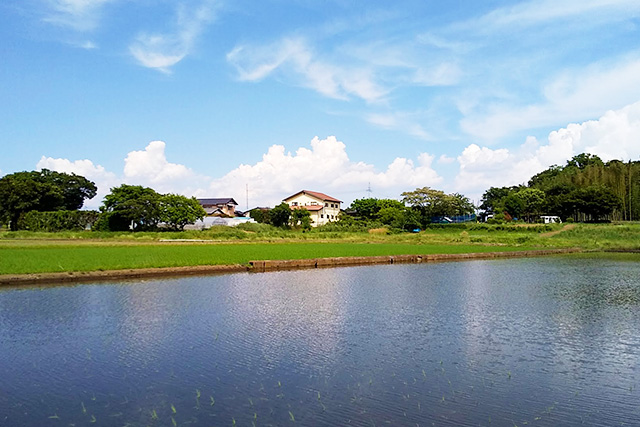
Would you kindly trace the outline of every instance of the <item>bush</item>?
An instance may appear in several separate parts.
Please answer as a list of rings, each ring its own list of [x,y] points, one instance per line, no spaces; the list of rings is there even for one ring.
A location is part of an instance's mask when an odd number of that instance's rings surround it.
[[[62,210],[58,211],[45,212],[35,211],[31,211],[20,216],[18,223],[18,229],[33,231],[55,232],[62,231],[75,231],[91,229],[98,219],[100,215],[97,211],[77,211]]]

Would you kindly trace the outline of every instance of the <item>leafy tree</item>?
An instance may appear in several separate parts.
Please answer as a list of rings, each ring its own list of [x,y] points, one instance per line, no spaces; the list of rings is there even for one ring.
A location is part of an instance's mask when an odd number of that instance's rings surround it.
[[[379,200],[374,198],[365,198],[361,199],[357,199],[352,202],[349,209],[356,211],[357,217],[370,220],[375,218],[376,215],[380,209]]]
[[[307,230],[311,229],[311,222],[310,213],[307,209],[301,208],[296,209],[292,209],[291,222],[293,227],[299,227],[303,229],[303,230]]]
[[[202,220],[206,216],[206,212],[197,200],[193,197],[189,198],[181,195],[173,194],[167,194],[160,197],[160,221],[165,222],[170,229],[183,231],[185,225],[194,223],[198,220]]]
[[[111,193],[106,196],[100,209],[104,214],[101,222],[101,227],[114,231],[125,231],[131,228],[135,231],[150,230],[155,229],[160,221],[162,212],[160,203],[162,196],[150,188],[123,184],[123,185],[111,189]]]
[[[583,214],[587,220],[596,221],[606,219],[617,209],[621,206],[621,201],[619,197],[614,194],[611,190],[601,185],[596,185],[576,190],[570,194],[569,201],[573,206],[576,212],[576,215]]]
[[[430,223],[432,217],[463,215],[473,213],[474,208],[469,199],[462,195],[456,193],[449,195],[439,190],[435,190],[428,187],[423,187],[411,192],[402,192],[403,202],[410,205],[414,210],[420,213],[421,221],[423,225]]]
[[[572,159],[567,162],[567,167],[575,167],[582,170],[589,166],[593,165],[598,166],[603,166],[602,160],[596,155],[586,153],[582,153],[573,157]]]
[[[250,211],[249,216],[259,223],[271,224],[271,220],[270,215],[271,211],[267,209],[255,208]]]
[[[504,202],[506,197],[510,194],[519,191],[520,187],[492,187],[485,191],[482,197],[480,207],[486,214],[490,214],[499,213],[505,210]]]
[[[516,194],[519,194],[514,192],[509,194],[504,198],[502,202],[503,210],[507,212],[511,218],[521,218],[525,211],[525,203],[523,199]]]
[[[42,171],[22,172],[6,175],[0,179],[0,221],[8,223],[13,231],[18,229],[18,221],[21,215],[32,210],[39,211],[75,210],[83,206],[84,199],[94,197],[97,191],[95,184],[83,177],[73,174],[55,172],[44,169]]]
[[[272,209],[270,213],[271,221],[272,225],[279,227],[287,227],[289,223],[292,213],[291,209],[287,203],[283,202]]]
[[[527,217],[527,221],[531,222],[532,218],[540,214],[541,213],[545,203],[545,193],[539,189],[531,188],[525,188],[514,194],[518,198],[522,201],[523,210],[522,214],[523,214]]]

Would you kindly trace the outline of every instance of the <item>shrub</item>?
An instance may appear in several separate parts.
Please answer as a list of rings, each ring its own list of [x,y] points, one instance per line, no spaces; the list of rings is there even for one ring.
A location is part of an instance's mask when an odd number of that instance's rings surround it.
[[[57,232],[60,231],[74,231],[89,229],[95,224],[100,215],[97,211],[85,211],[61,210],[48,212],[32,211],[28,212],[20,216],[18,223],[18,229],[33,231]]]

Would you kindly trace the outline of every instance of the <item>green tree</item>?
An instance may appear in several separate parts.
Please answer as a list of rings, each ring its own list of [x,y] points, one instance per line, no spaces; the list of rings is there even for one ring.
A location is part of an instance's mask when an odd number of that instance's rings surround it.
[[[272,209],[270,213],[271,221],[272,225],[279,227],[288,227],[290,219],[292,214],[291,209],[287,203],[283,202]]]
[[[365,198],[361,199],[357,199],[352,202],[349,209],[355,211],[358,218],[370,220],[375,218],[376,215],[380,209],[379,200],[374,198]]]
[[[99,228],[105,228],[114,231],[125,231],[131,229],[135,231],[151,230],[156,228],[161,219],[161,195],[151,188],[124,184],[111,189],[111,193],[106,196],[100,209],[104,215]]]
[[[545,193],[541,190],[533,188],[525,188],[515,193],[515,197],[516,197],[522,200],[523,210],[522,214],[526,216],[528,222],[531,222],[533,218],[540,214],[545,204]]]
[[[257,223],[271,224],[271,220],[270,215],[271,211],[268,209],[255,208],[250,211],[249,216],[254,219]]]
[[[197,200],[193,197],[189,198],[181,195],[173,194],[167,194],[160,197],[160,220],[165,223],[170,229],[183,231],[185,225],[194,223],[198,220],[202,220],[206,216],[206,212]]]
[[[304,230],[309,230],[311,227],[311,222],[310,213],[307,209],[301,208],[293,209],[290,221],[292,226],[296,228],[300,228]]]
[[[97,191],[95,184],[83,177],[73,174],[60,173],[43,169],[42,171],[22,172],[6,175],[0,179],[0,222],[9,223],[11,230],[18,230],[18,221],[21,215],[32,210],[39,211],[78,210],[82,206],[85,199],[94,197]]]

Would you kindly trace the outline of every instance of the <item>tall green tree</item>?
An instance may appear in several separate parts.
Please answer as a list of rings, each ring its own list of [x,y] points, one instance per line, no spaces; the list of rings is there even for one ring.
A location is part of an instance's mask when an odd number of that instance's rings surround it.
[[[197,220],[201,220],[206,216],[206,212],[197,199],[175,194],[167,194],[160,197],[160,220],[166,224],[168,228],[175,230],[183,230],[186,225],[195,223]]]
[[[0,222],[9,223],[12,230],[18,230],[18,221],[21,215],[30,211],[76,210],[82,207],[85,199],[93,198],[97,192],[97,188],[94,183],[79,175],[62,173],[43,169],[42,171],[22,172],[6,175],[0,179]]]
[[[111,189],[111,193],[106,196],[100,209],[104,214],[101,220],[100,227],[115,231],[125,231],[131,229],[135,231],[151,230],[156,228],[161,219],[161,195],[151,188],[140,186],[136,186],[123,184],[123,185]]]
[[[287,203],[283,202],[275,207],[270,211],[270,216],[272,225],[279,227],[288,227],[289,223],[292,213],[291,209]]]

